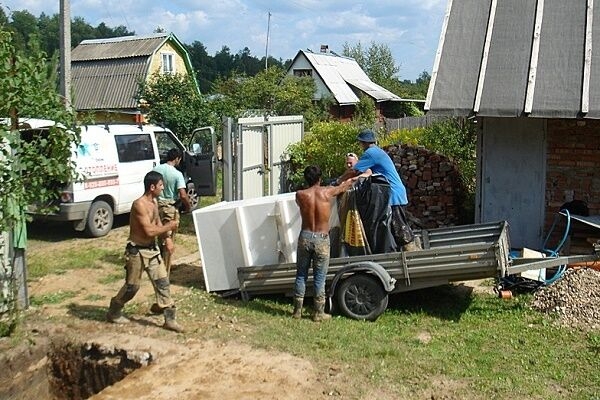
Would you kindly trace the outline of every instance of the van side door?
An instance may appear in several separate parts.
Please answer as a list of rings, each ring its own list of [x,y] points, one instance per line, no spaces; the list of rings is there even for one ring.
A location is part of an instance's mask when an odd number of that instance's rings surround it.
[[[190,140],[188,151],[186,155],[186,170],[194,184],[198,195],[205,196],[212,196],[216,195],[217,163],[217,148],[215,131],[213,127],[203,127],[193,130]]]

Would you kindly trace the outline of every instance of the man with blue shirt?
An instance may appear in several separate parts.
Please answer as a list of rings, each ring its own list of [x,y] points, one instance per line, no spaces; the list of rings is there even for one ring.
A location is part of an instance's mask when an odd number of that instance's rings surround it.
[[[397,245],[398,249],[402,248],[405,250],[416,250],[417,248],[414,244],[414,235],[408,224],[406,213],[406,208],[408,201],[406,189],[402,182],[400,177],[392,160],[386,152],[377,146],[374,131],[367,129],[360,132],[357,138],[364,151],[353,168],[345,172],[338,180],[341,181],[367,173],[369,169],[374,174],[381,174],[386,178],[390,186],[390,198],[389,203],[391,207],[392,216],[391,221],[391,230]]]

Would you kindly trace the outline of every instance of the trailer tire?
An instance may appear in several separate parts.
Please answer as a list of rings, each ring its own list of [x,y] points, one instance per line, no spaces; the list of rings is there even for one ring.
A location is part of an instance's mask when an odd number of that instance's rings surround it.
[[[88,212],[85,230],[88,235],[92,237],[101,237],[106,235],[112,229],[114,218],[112,207],[106,202],[100,200],[93,202]]]
[[[384,312],[387,307],[388,301],[388,295],[377,278],[363,274],[355,274],[342,281],[336,291],[336,298],[339,308],[344,315],[352,319],[374,321]]]

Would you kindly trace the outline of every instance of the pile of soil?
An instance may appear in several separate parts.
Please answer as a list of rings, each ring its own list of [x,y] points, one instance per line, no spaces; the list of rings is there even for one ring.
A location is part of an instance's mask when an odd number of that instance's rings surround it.
[[[600,290],[600,271],[588,268],[567,269],[562,278],[550,285],[542,288],[535,293],[531,306],[534,309],[556,317],[556,322],[563,326],[579,328],[590,330],[600,328]]]

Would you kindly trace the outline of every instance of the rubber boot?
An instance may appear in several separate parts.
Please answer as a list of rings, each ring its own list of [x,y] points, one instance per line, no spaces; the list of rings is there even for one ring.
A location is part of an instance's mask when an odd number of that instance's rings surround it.
[[[164,308],[164,315],[165,321],[163,327],[165,329],[180,333],[184,331],[183,327],[178,324],[175,320],[176,316],[176,311],[175,307]]]
[[[303,297],[295,297],[294,300],[294,310],[292,316],[292,318],[297,319],[301,319],[302,315],[303,299]]]
[[[314,300],[314,311],[313,318],[312,318],[314,322],[319,322],[331,319],[331,315],[324,312],[325,304],[325,297],[315,297]]]
[[[150,308],[150,312],[153,314],[158,315],[163,314],[163,308],[160,307],[157,303],[153,303],[151,307]]]
[[[107,321],[118,324],[125,324],[130,322],[130,320],[122,315],[121,312],[123,305],[119,304],[113,299],[111,299],[109,309],[106,316]]]

